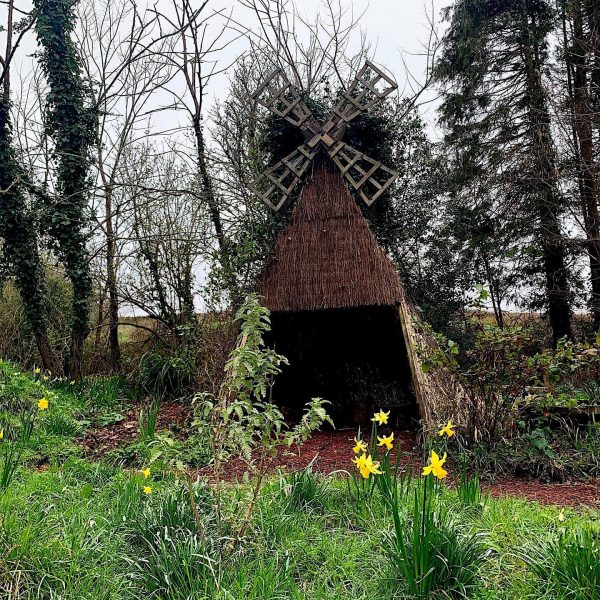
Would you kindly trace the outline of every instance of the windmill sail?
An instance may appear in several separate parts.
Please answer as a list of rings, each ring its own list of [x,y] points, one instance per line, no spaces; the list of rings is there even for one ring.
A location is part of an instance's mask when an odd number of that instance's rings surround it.
[[[325,151],[341,171],[345,179],[366,204],[370,205],[388,189],[400,174],[341,141],[348,122],[385,99],[397,86],[391,78],[368,60],[361,69],[324,124],[319,123],[303,100],[300,93],[290,82],[283,71],[278,68],[269,74],[254,95],[255,100],[274,114],[299,127],[307,141],[295,151],[267,170],[253,185],[257,195],[274,210],[278,210],[283,206],[319,151]]]

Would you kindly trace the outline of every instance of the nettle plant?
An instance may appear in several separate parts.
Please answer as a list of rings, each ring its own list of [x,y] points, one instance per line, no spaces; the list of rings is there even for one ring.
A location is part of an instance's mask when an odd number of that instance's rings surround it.
[[[200,393],[194,397],[195,414],[194,425],[201,439],[206,441],[211,457],[205,477],[213,482],[218,523],[222,522],[222,482],[232,459],[240,459],[244,465],[247,480],[252,481],[252,493],[239,501],[246,505],[228,512],[237,523],[229,523],[229,534],[236,542],[243,537],[249,524],[266,474],[280,448],[303,444],[325,422],[333,423],[325,410],[326,401],[315,397],[307,403],[302,419],[293,427],[288,427],[282,412],[272,401],[272,389],[275,378],[288,363],[286,358],[265,345],[264,335],[270,330],[270,312],[260,305],[257,295],[249,295],[235,316],[240,325],[240,333],[236,347],[231,353],[225,368],[225,379],[218,394]],[[168,462],[180,472],[186,472],[185,464],[171,455]]]

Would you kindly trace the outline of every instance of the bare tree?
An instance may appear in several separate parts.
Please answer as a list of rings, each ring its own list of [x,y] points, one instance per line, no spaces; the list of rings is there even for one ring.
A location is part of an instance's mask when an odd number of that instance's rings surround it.
[[[160,52],[167,53],[172,43],[172,36],[160,34],[155,14],[148,11],[140,12],[135,4],[128,0],[94,2],[86,0],[79,5],[80,28],[78,32],[78,40],[85,70],[93,91],[93,101],[99,114],[95,150],[96,184],[95,194],[98,201],[98,228],[102,232],[101,247],[95,250],[105,255],[105,289],[108,296],[108,341],[111,368],[116,371],[120,369],[119,320],[119,298],[117,276],[119,266],[118,231],[121,207],[115,206],[115,192],[119,185],[122,163],[127,149],[148,135],[152,117],[160,107],[155,100],[157,92],[172,79],[172,71],[166,61],[160,59]],[[100,292],[99,326],[104,318],[104,290]]]

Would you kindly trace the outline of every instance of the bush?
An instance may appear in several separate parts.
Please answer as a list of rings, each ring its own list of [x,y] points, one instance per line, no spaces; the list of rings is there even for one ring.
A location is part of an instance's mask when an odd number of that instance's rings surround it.
[[[172,355],[165,355],[152,351],[145,354],[140,362],[137,380],[139,386],[144,393],[160,399],[177,398],[186,395],[192,388],[194,380],[195,366],[194,361],[186,356]]]

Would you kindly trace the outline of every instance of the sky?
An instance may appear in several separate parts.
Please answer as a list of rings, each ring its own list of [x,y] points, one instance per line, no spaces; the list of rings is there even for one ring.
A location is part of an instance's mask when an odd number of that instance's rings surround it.
[[[410,84],[415,85],[424,79],[425,65],[424,48],[431,30],[431,19],[439,32],[443,31],[440,14],[442,9],[450,4],[452,0],[335,0],[356,17],[361,15],[360,28],[372,48],[374,61],[382,66],[394,76],[401,90],[410,96]],[[217,11],[221,10],[248,28],[256,27],[255,17],[236,0],[209,0],[207,8]],[[23,40],[13,62],[13,71],[19,71],[25,78],[30,70],[36,48],[35,35],[31,30]],[[319,14],[324,15],[323,0],[292,0],[301,15],[311,21]],[[212,79],[207,90],[208,102],[227,96],[228,86],[227,74]],[[424,95],[421,111],[430,127],[431,132],[435,134],[435,94],[432,90]],[[222,64],[230,64],[245,48],[246,41],[238,40],[221,53]],[[172,0],[147,0],[148,4],[156,4],[168,13]],[[31,0],[15,0],[15,6],[22,11],[31,10]],[[3,2],[0,6],[0,25],[6,22],[6,6]],[[0,30],[0,48],[5,48],[5,32]],[[358,47],[360,34],[357,32],[351,45]],[[138,6],[143,6],[143,0],[138,0]],[[193,0],[199,6],[203,0]]]
[[[372,47],[375,62],[391,73],[398,83],[400,90],[404,90],[410,96],[410,85],[415,85],[423,80],[426,67],[424,52],[431,30],[431,22],[440,35],[444,26],[441,19],[441,11],[453,2],[450,0],[340,0],[342,6],[352,12],[355,17],[362,15],[360,22],[360,29]],[[240,18],[247,27],[252,27],[252,16],[234,0],[212,0],[214,9],[224,8],[226,12],[233,11],[234,18]],[[322,0],[294,0],[299,13],[311,22],[319,12],[323,14]],[[421,111],[431,127],[435,120],[435,93],[432,91],[424,95]],[[227,77],[220,77],[213,80],[209,94],[212,98],[225,96],[227,92]],[[240,46],[234,45],[229,51],[233,53],[240,51]],[[354,46],[358,47],[360,35],[354,37]]]

